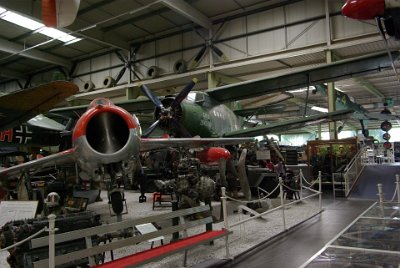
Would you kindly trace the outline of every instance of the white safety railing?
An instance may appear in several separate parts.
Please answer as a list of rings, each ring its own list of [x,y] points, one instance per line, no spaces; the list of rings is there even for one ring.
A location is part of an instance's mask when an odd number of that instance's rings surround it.
[[[54,214],[50,214],[49,216],[48,214],[49,227],[42,228],[42,229],[28,237],[9,246],[0,250],[0,252],[7,251],[11,249],[29,241],[38,236],[42,233],[46,231],[49,232],[49,268],[54,268],[55,266],[54,262],[55,254],[55,250],[54,239],[55,231],[57,231],[57,228],[55,228],[55,221],[56,217]]]
[[[362,147],[349,163],[344,170],[343,175],[345,182],[345,196],[347,197],[352,187],[361,173],[365,165],[365,159],[366,148],[368,147]]]
[[[322,196],[321,187],[322,187],[321,180],[321,171],[320,171],[317,179],[312,182],[308,182],[305,178],[301,170],[298,176],[293,179],[298,179],[300,185],[299,189],[294,189],[287,185],[283,184],[283,179],[279,176],[279,183],[276,188],[265,196],[261,198],[255,200],[245,201],[236,199],[226,195],[225,187],[222,188],[222,195],[221,197],[223,214],[224,218],[224,226],[228,231],[234,227],[245,224],[247,222],[255,220],[268,214],[278,210],[282,210],[282,223],[283,231],[287,231],[285,211],[286,207],[290,206],[297,203],[316,196],[319,196],[319,208],[318,212],[309,217],[310,218],[318,214],[322,211],[322,201],[321,194]],[[258,203],[263,200],[267,198],[279,188],[280,190],[280,195],[281,205],[275,208],[266,211],[262,213],[258,213],[249,218],[244,219],[233,223],[228,223],[227,200],[235,201],[240,204],[249,205],[249,203]],[[284,198],[284,188],[294,191],[299,193],[300,199],[285,203]],[[305,189],[313,193],[305,197],[303,195],[303,189]],[[318,182],[318,190],[314,190],[312,187]]]
[[[400,177],[397,173],[395,176],[396,180],[395,185],[396,185],[395,190],[393,196],[389,201],[390,202],[395,202],[396,195],[397,197],[397,203],[400,203]],[[385,201],[383,190],[383,185],[381,184],[377,184],[378,191],[379,203],[382,205]]]

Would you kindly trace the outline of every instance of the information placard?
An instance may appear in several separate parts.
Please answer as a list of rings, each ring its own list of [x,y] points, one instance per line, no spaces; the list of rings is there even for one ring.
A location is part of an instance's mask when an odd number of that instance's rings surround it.
[[[38,204],[38,201],[1,201],[0,206],[0,227],[1,227],[6,223],[10,221],[26,219],[34,218],[35,216]]]

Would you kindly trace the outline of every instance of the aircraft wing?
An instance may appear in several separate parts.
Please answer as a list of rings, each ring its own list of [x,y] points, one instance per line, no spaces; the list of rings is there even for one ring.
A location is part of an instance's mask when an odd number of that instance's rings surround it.
[[[277,132],[300,128],[308,126],[313,125],[346,119],[346,118],[350,118],[353,114],[354,110],[340,110],[340,111],[310,116],[292,120],[286,120],[282,122],[265,125],[261,125],[251,128],[239,130],[228,133],[223,136],[225,137],[253,137],[267,134]]]
[[[240,144],[253,141],[253,138],[201,138],[195,137],[193,138],[155,138],[141,139],[141,151],[148,151],[166,148],[171,147],[179,147],[196,148],[200,148],[204,146],[216,146],[227,145]]]
[[[269,77],[241,82],[212,89],[206,91],[211,97],[221,102],[227,102],[250,98],[264,95],[276,92],[282,92],[309,86],[351,78],[385,70],[385,69],[390,68],[392,63],[386,52],[375,54],[339,61],[305,70]],[[397,59],[400,54],[399,50],[391,52],[393,59]]]
[[[287,105],[285,104],[277,103],[279,104],[272,104],[254,108],[242,109],[238,109],[233,111],[236,115],[244,117],[259,115],[263,115],[267,114],[278,113],[282,112],[286,109]]]
[[[154,110],[154,105],[149,99],[145,98],[146,99],[136,99],[118,102],[114,103],[115,105],[120,107],[126,110],[131,113],[144,113],[153,112]],[[81,106],[76,106],[59,108],[53,109],[49,111],[50,115],[51,113],[65,116],[74,118],[78,117],[84,113],[87,109],[88,105],[79,105]]]
[[[14,178],[18,177],[25,172],[29,172],[29,171],[37,169],[39,170],[48,167],[50,167],[61,164],[72,163],[75,161],[75,149],[70,149],[65,151],[64,151],[48,156],[35,160],[24,163],[7,168],[0,171],[0,186],[7,187],[8,180]]]
[[[46,112],[53,108],[57,104],[72,95],[78,93],[79,89],[74,83],[65,81],[57,81],[27,89],[17,91],[0,97],[0,129],[7,129],[25,122],[39,114]]]

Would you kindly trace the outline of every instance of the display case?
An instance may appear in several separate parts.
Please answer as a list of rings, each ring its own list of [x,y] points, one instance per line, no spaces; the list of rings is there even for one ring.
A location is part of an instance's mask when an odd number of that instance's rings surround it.
[[[349,139],[333,140],[322,140],[308,141],[306,153],[307,153],[307,162],[310,174],[314,180],[318,177],[318,172],[321,171],[322,173],[322,181],[326,183],[332,183],[332,173],[339,173],[343,171],[347,165],[356,154],[358,149],[358,143],[357,138],[347,138]]]

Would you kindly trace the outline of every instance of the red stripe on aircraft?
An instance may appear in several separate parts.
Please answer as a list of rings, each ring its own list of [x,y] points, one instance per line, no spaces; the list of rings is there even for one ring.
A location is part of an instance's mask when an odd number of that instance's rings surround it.
[[[6,140],[6,136],[7,138],[7,142],[10,142],[11,143],[13,139],[13,130],[12,128],[7,130],[1,131],[0,138],[0,142],[5,142]]]

